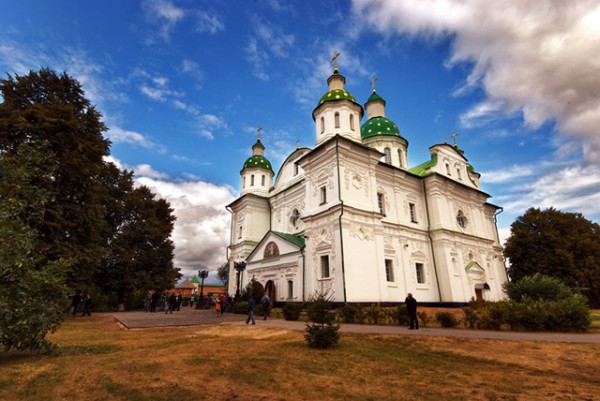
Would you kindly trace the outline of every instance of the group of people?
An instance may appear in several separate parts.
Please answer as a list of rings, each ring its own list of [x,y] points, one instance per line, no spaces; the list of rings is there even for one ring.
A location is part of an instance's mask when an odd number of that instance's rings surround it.
[[[91,316],[91,311],[92,299],[89,293],[82,294],[81,292],[77,292],[71,296],[71,306],[70,311],[73,316],[76,315],[80,306],[83,308],[82,315],[80,316]]]
[[[181,294],[176,295],[175,293],[171,293],[170,296],[166,292],[160,293],[157,291],[148,291],[145,300],[145,311],[150,313],[154,313],[157,309],[162,312],[163,311],[166,313],[171,313],[175,310],[180,311],[183,300],[183,295]]]
[[[253,326],[255,323],[254,313],[256,306],[256,301],[251,296],[248,302],[248,316],[246,320],[246,324],[249,324],[251,321]],[[270,304],[270,298],[265,293],[261,300],[262,307],[263,313],[263,320],[266,320],[269,314]]]

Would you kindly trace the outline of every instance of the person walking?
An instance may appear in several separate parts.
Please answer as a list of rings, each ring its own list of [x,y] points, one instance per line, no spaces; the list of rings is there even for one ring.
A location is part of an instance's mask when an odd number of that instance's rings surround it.
[[[150,312],[152,296],[152,292],[150,289],[146,295],[144,304],[145,310],[146,312]]]
[[[253,326],[254,325],[255,325],[254,311],[256,306],[256,303],[254,299],[252,298],[250,298],[248,302],[248,316],[246,322],[247,325],[251,320]]]
[[[75,316],[77,311],[77,309],[82,299],[81,293],[79,292],[78,292],[72,296],[72,300],[71,311],[72,315]]]
[[[180,311],[181,309],[181,307],[183,299],[183,295],[180,293],[177,298],[177,310]]]
[[[168,300],[167,293],[165,292],[163,292],[160,298],[159,309],[161,312],[164,311],[167,305],[167,298]]]
[[[169,313],[172,314],[176,306],[177,300],[175,293],[172,293],[168,299],[168,307],[166,311],[165,310],[165,314]]]
[[[407,307],[409,317],[410,325],[409,329],[413,330],[414,329],[418,330],[419,329],[417,313],[417,300],[413,297],[411,293],[408,293],[408,294],[405,300],[405,303]]]
[[[225,309],[226,299],[225,295],[223,294],[221,294],[218,300],[218,301],[220,304],[221,305],[220,308],[221,315],[223,315]]]
[[[90,294],[85,294],[83,298],[83,311],[82,316],[91,316],[91,309],[92,299]]]
[[[265,293],[261,300],[261,302],[263,310],[263,320],[266,320],[269,314],[270,299],[266,293]]]
[[[158,291],[156,289],[152,294],[151,300],[150,311],[152,313],[156,312],[157,305],[159,301],[160,297],[160,295]]]

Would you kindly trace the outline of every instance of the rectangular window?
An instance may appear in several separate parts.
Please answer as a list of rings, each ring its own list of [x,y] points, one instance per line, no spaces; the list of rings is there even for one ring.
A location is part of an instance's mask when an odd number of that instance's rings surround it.
[[[251,175],[250,186],[254,186],[254,175]]]
[[[377,193],[377,197],[379,212],[383,215],[385,216],[385,201],[384,194],[380,193]]]
[[[416,208],[414,203],[409,203],[409,207],[411,222],[416,223],[417,223]]]
[[[320,205],[322,205],[326,203],[327,201],[326,187],[324,186],[320,188]]]
[[[398,153],[399,166],[402,167],[404,166],[402,156],[402,152],[399,148]]]
[[[321,278],[330,278],[329,261],[328,255],[324,255],[320,257],[321,263]]]
[[[387,259],[385,260],[385,264],[386,280],[389,282],[394,282],[393,261],[389,259]]]
[[[246,178],[244,175],[243,180],[243,186],[241,187],[245,188],[246,184]]]
[[[457,172],[457,176],[459,180],[462,180],[460,168],[457,167],[456,172]]]
[[[262,175],[261,178],[261,186],[264,186],[265,184],[265,175]]]
[[[421,284],[425,283],[424,266],[422,263],[417,263],[415,264],[416,270],[417,283]]]
[[[243,230],[243,226],[239,226],[239,237],[237,238],[242,238]]]
[[[295,163],[294,166],[294,176],[298,175],[299,171],[299,167],[297,163]]]
[[[288,279],[287,284],[288,289],[287,287],[288,292],[287,297],[288,299],[292,299],[293,297],[293,281]]]

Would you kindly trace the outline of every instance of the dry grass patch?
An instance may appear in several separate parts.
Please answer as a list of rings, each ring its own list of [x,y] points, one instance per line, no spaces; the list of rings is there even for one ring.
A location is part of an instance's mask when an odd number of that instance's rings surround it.
[[[0,355],[0,400],[151,400],[388,400],[539,400],[543,399],[592,400],[600,393],[600,345],[501,341],[495,340],[343,334],[338,348],[328,350],[309,349],[303,341],[303,333],[233,324],[216,326],[125,330],[108,317],[96,316],[90,319],[71,319],[51,338],[63,349],[63,355],[55,358],[20,354]]]

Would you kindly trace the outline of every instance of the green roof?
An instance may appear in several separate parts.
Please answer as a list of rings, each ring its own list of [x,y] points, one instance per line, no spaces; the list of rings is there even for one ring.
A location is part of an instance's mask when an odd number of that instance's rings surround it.
[[[292,243],[296,245],[301,248],[305,248],[305,241],[303,237],[297,236],[295,235],[278,232],[272,231],[272,233],[287,241]]]
[[[348,100],[353,102],[356,103],[355,99],[350,93],[345,90],[341,89],[334,89],[336,90],[331,90],[324,95],[322,97],[319,102],[319,105],[324,103],[325,102],[329,101],[342,100]]]
[[[273,172],[271,165],[271,164],[265,157],[261,156],[251,156],[244,164],[244,168],[248,168],[253,167],[263,168]]]
[[[362,139],[364,139],[381,135],[396,136],[400,136],[399,130],[395,123],[383,117],[375,117],[370,119],[362,125],[361,130],[361,135]]]
[[[435,153],[431,155],[431,160],[410,169],[409,168],[409,172],[422,177],[426,175],[428,169],[436,165],[438,160],[437,161],[438,158],[436,153]]]
[[[198,278],[199,277],[195,276],[190,280],[193,283],[198,284],[199,282]]]

